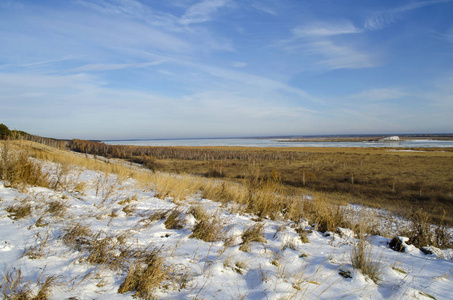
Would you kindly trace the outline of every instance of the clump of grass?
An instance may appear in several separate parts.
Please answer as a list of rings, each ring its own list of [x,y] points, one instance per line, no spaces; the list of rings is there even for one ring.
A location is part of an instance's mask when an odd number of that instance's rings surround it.
[[[31,291],[28,285],[24,284],[24,280],[22,274],[21,269],[15,270],[17,269],[13,269],[7,271],[3,276],[3,284],[1,285],[3,297],[3,299],[29,299],[30,297]]]
[[[20,267],[19,269],[12,269],[7,271],[3,276],[3,282],[1,288],[3,299],[14,300],[45,300],[49,299],[49,295],[52,288],[57,278],[53,276],[49,276],[42,282],[38,282],[39,291],[35,294],[33,293],[29,283],[24,282],[24,281]]]
[[[19,203],[13,204],[7,207],[6,210],[9,214],[8,217],[14,220],[16,220],[24,218],[30,215],[31,215],[32,209],[30,204],[26,203],[24,202],[26,201],[22,201]]]
[[[265,242],[267,242],[264,235],[264,225],[261,223],[257,223],[247,228],[242,235],[242,241],[241,245],[239,249],[245,252],[251,251],[250,250],[250,246],[251,242],[267,243]]]
[[[199,220],[197,224],[195,225],[192,234],[188,237],[202,240],[206,242],[213,242],[218,241],[222,239],[222,226],[219,222],[215,216],[205,216],[203,219]]]
[[[53,276],[50,276],[46,278],[43,283],[39,283],[40,287],[38,293],[31,299],[34,300],[45,300],[49,299],[49,295],[52,288],[55,283],[57,278]]]
[[[64,190],[68,185],[67,175],[69,171],[69,165],[67,164],[59,164],[56,169],[54,173],[54,179],[52,180],[52,184],[51,188],[56,190],[59,189]]]
[[[52,184],[48,174],[46,174],[41,170],[40,166],[36,164],[28,157],[30,154],[22,149],[12,148],[9,141],[3,141],[0,160],[0,177],[3,181],[6,187],[17,187],[28,184],[33,186],[52,187]]]
[[[298,228],[295,228],[296,233],[298,233],[299,237],[303,244],[304,243],[308,243],[310,242],[308,238],[308,234],[312,233],[311,232],[311,230],[307,230],[301,227],[296,227]]]
[[[134,296],[143,299],[153,299],[153,294],[169,276],[171,268],[165,265],[165,259],[159,248],[153,248],[142,252],[138,256],[135,261],[131,263],[126,277],[119,287],[118,292],[122,294],[128,292],[136,292]]]
[[[351,260],[352,266],[361,272],[362,274],[367,276],[377,284],[381,279],[381,275],[380,264],[373,262],[373,256],[372,258],[371,247],[367,243],[363,234],[360,234],[359,241],[353,245],[351,253]]]
[[[59,201],[51,201],[48,205],[48,207],[46,211],[56,217],[63,217],[65,214],[67,208],[65,204],[63,202]]]
[[[64,230],[67,231],[63,237],[63,242],[67,245],[79,251],[83,251],[86,255],[84,259],[87,262],[91,264],[97,264],[108,267],[113,270],[117,270],[123,266],[126,258],[128,258],[127,249],[120,245],[124,243],[125,235],[121,235],[117,237],[106,235],[104,232],[100,231],[94,234],[91,231],[87,226],[80,224],[76,224]]]
[[[65,229],[65,233],[62,239],[65,244],[79,251],[86,247],[90,244],[90,238],[94,235],[91,231],[88,226],[79,223],[69,227]]]
[[[117,253],[124,253],[118,248],[119,242],[115,241],[113,236],[107,236],[101,237],[105,234],[102,232],[98,232],[91,240],[87,248],[88,255],[86,259],[88,263],[93,264],[97,264],[107,266],[111,269],[115,270],[119,269],[124,261],[122,256]]]
[[[160,209],[153,211],[152,214],[148,215],[150,216],[146,218],[146,220],[151,222],[161,220],[166,219],[167,215],[169,214],[169,210],[167,209]]]
[[[34,245],[25,248],[22,257],[27,257],[30,259],[37,259],[41,258],[45,256],[46,252],[47,243],[49,238],[49,233],[48,233],[43,236],[42,236],[38,233],[36,237]]]
[[[319,231],[323,233],[327,231],[335,232],[338,227],[350,227],[346,219],[345,218],[345,214],[343,210],[340,206],[331,205],[322,200],[319,198],[314,201],[314,209],[312,212],[315,225],[315,228]]]
[[[414,245],[419,248],[426,246],[432,245],[441,248],[447,248],[451,246],[451,237],[449,233],[447,228],[444,223],[445,211],[444,212],[439,225],[433,227],[430,222],[431,220],[429,216],[426,212],[420,209],[412,213],[411,217],[412,223],[412,227],[409,233],[409,239],[408,243]]]
[[[133,201],[137,201],[137,195],[133,195],[132,197],[128,197],[119,201],[118,200],[118,204],[123,205],[131,203]]]
[[[196,205],[197,206],[192,206],[189,211],[189,213],[193,215],[195,219],[200,221],[201,220],[205,220],[209,218],[208,214],[202,206]]]
[[[167,229],[182,229],[184,226],[184,222],[181,217],[183,214],[183,212],[177,208],[175,208],[168,216],[164,224]]]
[[[127,214],[125,215],[129,216],[133,214],[135,210],[135,206],[131,205],[126,205],[122,210]]]
[[[246,200],[245,200],[248,211],[257,215],[258,217],[274,219],[278,218],[284,209],[288,199],[285,197],[285,193],[282,184],[274,179],[258,179],[256,173],[247,181],[248,195]]]
[[[48,225],[49,223],[44,220],[43,217],[44,216],[40,216],[36,222],[35,225],[37,227],[44,227]]]

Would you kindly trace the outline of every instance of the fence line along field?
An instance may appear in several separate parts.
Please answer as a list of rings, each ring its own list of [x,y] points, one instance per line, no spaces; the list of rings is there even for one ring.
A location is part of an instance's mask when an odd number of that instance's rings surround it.
[[[396,149],[388,148],[256,148],[236,147],[165,147],[108,145],[103,143],[79,140],[74,140],[68,143],[68,147],[75,151],[102,156],[120,158],[142,164],[150,169],[173,173],[201,175],[207,177],[220,177],[234,181],[241,181],[252,173],[261,179],[278,177],[279,181],[286,190],[295,193],[310,191],[325,192],[328,198],[375,207],[384,208],[411,218],[416,210],[423,209],[430,217],[432,222],[453,225],[453,148],[443,148]]]

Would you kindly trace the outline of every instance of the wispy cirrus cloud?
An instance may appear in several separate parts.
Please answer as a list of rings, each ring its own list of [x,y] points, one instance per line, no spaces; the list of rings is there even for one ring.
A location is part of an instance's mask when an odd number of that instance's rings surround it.
[[[255,1],[251,4],[253,8],[254,8],[261,12],[271,15],[276,16],[277,14],[276,10],[270,6],[270,3],[267,4],[262,1]]]
[[[364,27],[369,30],[379,30],[400,20],[406,12],[418,9],[424,7],[444,3],[450,2],[452,0],[434,0],[432,1],[423,1],[415,2],[402,6],[380,12],[372,16],[365,21]]]
[[[189,7],[181,18],[180,21],[181,24],[187,25],[206,22],[211,20],[213,14],[228,3],[228,0],[203,0]]]
[[[184,28],[179,23],[177,17],[169,13],[167,13],[153,9],[149,6],[137,0],[76,0],[75,3],[83,6],[95,11],[97,11],[105,15],[114,15],[124,17],[128,17],[143,21],[150,25],[166,30],[179,32]]]
[[[322,40],[318,41],[312,42],[305,48],[313,55],[318,56],[317,65],[330,69],[359,69],[375,67],[378,63],[378,59],[372,55],[365,52],[362,52],[350,46],[339,45],[329,40]]]
[[[408,93],[397,87],[394,87],[390,88],[382,88],[367,90],[350,96],[349,98],[366,101],[381,101],[398,99],[400,98],[408,95]]]
[[[161,61],[149,62],[138,63],[120,64],[89,64],[78,67],[73,70],[73,72],[77,72],[98,71],[107,71],[114,70],[131,69],[142,68],[159,65],[165,62],[164,60],[159,60]]]
[[[313,37],[324,37],[337,35],[358,33],[362,32],[362,29],[355,27],[350,21],[344,20],[343,21],[327,22],[317,22],[301,25],[296,27],[292,29],[292,31],[294,38]]]
[[[93,0],[89,1],[85,0],[76,0],[75,2],[90,8],[94,9],[103,13],[112,14],[124,15],[137,16],[141,15],[145,7],[139,1],[133,0],[115,0],[111,1],[105,0]]]
[[[336,20],[332,21],[316,21],[309,23],[302,24],[291,29],[291,38],[277,43],[278,46],[295,53],[299,52],[304,56],[310,57],[310,62],[313,67],[333,70],[336,69],[358,69],[374,67],[379,64],[377,57],[362,49],[360,49],[351,42],[351,38],[346,39],[347,36],[363,33],[363,29],[356,27],[348,20]]]
[[[238,68],[242,68],[247,66],[247,63],[245,62],[235,62],[231,65],[234,67]]]

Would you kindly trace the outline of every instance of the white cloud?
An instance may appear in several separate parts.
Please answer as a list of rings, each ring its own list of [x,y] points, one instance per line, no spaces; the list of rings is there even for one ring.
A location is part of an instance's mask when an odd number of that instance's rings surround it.
[[[379,30],[396,22],[402,18],[403,14],[409,11],[436,4],[450,2],[450,0],[434,0],[432,1],[423,1],[415,2],[402,6],[387,10],[387,11],[380,12],[367,19],[365,22],[364,27],[370,30]]]
[[[149,6],[135,0],[76,0],[75,2],[88,8],[102,13],[106,15],[111,15],[131,17],[137,20],[145,21],[148,24],[159,27],[166,30],[173,31],[181,31],[182,29],[178,22],[178,18],[168,13],[164,13],[153,9]]]
[[[166,61],[162,60],[159,61],[143,63],[139,63],[119,64],[88,64],[74,69],[73,71],[76,72],[97,71],[101,71],[118,70],[127,69],[144,68],[146,67],[159,65],[165,62]]]
[[[143,10],[144,10],[144,6],[138,1],[132,0],[115,0],[111,1],[103,0],[93,0],[89,1],[83,0],[78,0],[74,2],[107,14],[122,14],[134,16],[140,15]]]
[[[185,13],[180,20],[181,24],[190,25],[188,24],[201,23],[206,22],[211,20],[213,15],[218,9],[223,7],[227,4],[228,0],[203,0],[193,5],[187,9]]]
[[[259,11],[263,12],[267,14],[275,16],[277,15],[276,11],[269,6],[265,4],[260,0],[261,1],[254,1],[256,2],[252,3],[252,7],[253,7]]]
[[[282,47],[290,52],[295,53],[304,57],[308,57],[306,65],[306,69],[319,69],[320,66],[324,69],[358,69],[369,68],[377,66],[379,62],[377,58],[371,54],[357,48],[352,41],[355,41],[350,37],[346,39],[346,35],[362,33],[363,29],[357,28],[349,20],[341,20],[343,21],[327,22],[316,21],[292,28],[291,32],[292,36],[290,39],[278,42],[274,46]]]
[[[243,62],[234,62],[233,65],[233,67],[240,68],[246,67],[247,65],[247,63]]]
[[[295,27],[292,31],[295,38],[299,38],[315,36],[321,37],[324,36],[331,36],[345,34],[349,34],[358,33],[362,32],[362,30],[354,26],[351,22],[347,21],[342,21],[340,22],[333,22],[329,23],[325,22],[316,22]]]
[[[377,60],[367,53],[361,52],[349,46],[341,46],[337,45],[331,41],[326,40],[324,41],[320,41],[314,42],[308,45],[308,51],[315,55],[320,55],[321,57],[317,64],[330,69],[359,69],[375,67],[378,63]]]
[[[377,89],[367,90],[350,96],[350,98],[355,99],[366,101],[381,101],[397,99],[408,95],[407,93],[402,91],[401,88],[379,88],[381,89]]]

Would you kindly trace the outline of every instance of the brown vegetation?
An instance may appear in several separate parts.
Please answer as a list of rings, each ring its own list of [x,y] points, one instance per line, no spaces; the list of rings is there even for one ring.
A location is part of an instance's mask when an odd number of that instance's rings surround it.
[[[259,180],[272,178],[276,171],[284,186],[306,190],[326,192],[349,202],[364,204],[369,206],[386,208],[409,217],[412,212],[421,208],[428,213],[433,222],[439,222],[444,210],[448,212],[444,221],[453,225],[453,149],[417,149],[411,152],[380,148],[255,148],[233,147],[158,147],[109,145],[88,141],[74,140],[69,144],[72,150],[99,155],[122,158],[134,161],[145,160],[147,165],[152,165],[151,169],[174,173],[183,173],[213,177],[221,177],[235,181],[249,177],[251,168],[259,169]]]

